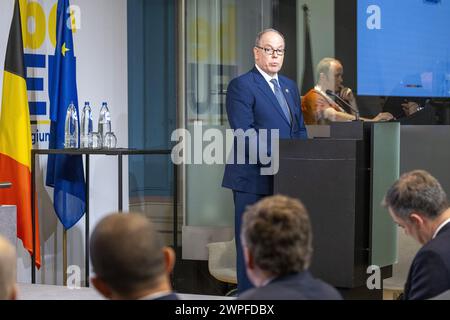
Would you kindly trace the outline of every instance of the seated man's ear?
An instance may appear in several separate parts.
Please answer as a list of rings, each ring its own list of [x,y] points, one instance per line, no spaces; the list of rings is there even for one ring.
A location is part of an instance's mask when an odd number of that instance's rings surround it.
[[[165,271],[168,275],[172,273],[175,264],[176,258],[176,256],[174,250],[170,247],[164,247],[163,250],[164,259],[165,267]]]
[[[424,224],[425,222],[425,221],[421,214],[417,213],[411,213],[409,217],[409,221],[413,223],[415,225],[420,226]]]
[[[105,298],[110,299],[112,298],[113,293],[110,287],[101,279],[97,277],[92,277],[91,280],[91,282],[98,292],[99,291]]]
[[[246,263],[248,269],[255,269],[255,266],[253,254],[251,252],[248,248],[249,247],[243,246],[244,255],[244,259]]]

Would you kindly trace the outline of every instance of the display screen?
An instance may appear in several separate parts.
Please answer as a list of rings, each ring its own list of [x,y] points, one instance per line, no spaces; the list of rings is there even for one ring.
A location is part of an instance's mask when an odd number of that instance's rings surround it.
[[[358,17],[357,21],[358,39],[358,94],[373,96],[433,97],[450,97],[450,0],[358,0]]]

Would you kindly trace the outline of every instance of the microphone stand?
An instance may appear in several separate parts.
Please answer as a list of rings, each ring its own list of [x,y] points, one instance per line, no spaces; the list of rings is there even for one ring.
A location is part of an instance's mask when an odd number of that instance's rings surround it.
[[[352,121],[362,121],[360,118],[359,111],[355,109],[347,102],[339,96],[332,91],[330,90],[326,90],[326,94],[330,96],[334,97],[344,104],[346,106],[352,111],[355,113],[355,120]]]

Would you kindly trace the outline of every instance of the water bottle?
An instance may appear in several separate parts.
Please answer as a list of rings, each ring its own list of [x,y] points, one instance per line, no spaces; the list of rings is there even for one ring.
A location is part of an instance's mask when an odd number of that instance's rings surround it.
[[[73,101],[69,106],[67,110],[65,122],[65,142],[64,147],[68,149],[71,148],[78,148],[79,145],[78,140],[78,126],[79,126],[77,113],[75,105],[74,106]]]
[[[102,105],[100,112],[99,120],[98,125],[98,131],[102,138],[103,141],[106,134],[106,133],[111,132],[111,119],[109,110],[106,102],[105,101]]]
[[[91,108],[89,102],[85,102],[85,107],[84,105],[83,111],[81,115],[81,129],[80,136],[81,148],[86,148],[90,147],[90,139],[92,140],[93,123],[92,114]]]

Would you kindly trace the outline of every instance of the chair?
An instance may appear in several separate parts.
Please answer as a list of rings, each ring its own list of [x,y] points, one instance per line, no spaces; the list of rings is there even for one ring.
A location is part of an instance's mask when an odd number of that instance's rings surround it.
[[[208,258],[208,268],[211,275],[216,279],[222,282],[230,284],[237,284],[236,259],[236,247],[235,240],[234,237],[231,241],[210,243],[207,245],[209,257]],[[232,290],[226,294],[228,296],[235,292],[235,290]]]

